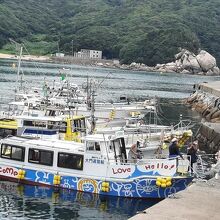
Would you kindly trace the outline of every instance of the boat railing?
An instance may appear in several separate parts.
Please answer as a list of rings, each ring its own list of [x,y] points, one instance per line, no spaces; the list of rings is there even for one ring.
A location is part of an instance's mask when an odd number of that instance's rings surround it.
[[[22,111],[0,111],[0,118],[12,119],[15,117],[13,116],[17,116],[21,115]]]
[[[217,163],[217,158],[216,154],[199,154],[197,160],[197,161],[193,167],[191,167],[191,170],[194,175],[197,179],[207,179],[212,177],[216,171],[215,168],[214,168]]]
[[[180,120],[178,124],[177,122],[177,124],[173,126],[173,131],[182,131],[190,129],[192,127],[192,123],[191,120],[186,119],[184,120]]]

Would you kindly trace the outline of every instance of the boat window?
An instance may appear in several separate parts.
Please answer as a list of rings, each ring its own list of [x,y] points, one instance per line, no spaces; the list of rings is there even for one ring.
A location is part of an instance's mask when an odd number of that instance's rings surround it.
[[[24,147],[8,145],[6,144],[2,144],[1,147],[1,157],[4,158],[12,159],[13,160],[24,161],[24,157],[25,149]]]
[[[45,116],[56,116],[56,111],[54,110],[47,110],[45,114]]]
[[[72,132],[76,132],[80,130],[81,126],[80,124],[80,120],[74,120],[73,123],[72,128]]]
[[[98,142],[87,142],[86,146],[86,150],[89,151],[100,151],[100,143]]]
[[[11,135],[14,136],[16,135],[16,130],[14,129],[8,129],[0,128],[0,138],[4,138]]]
[[[59,122],[48,121],[48,129],[59,129]]]
[[[59,167],[66,168],[70,169],[83,170],[83,157],[84,159],[83,155],[74,154],[64,153],[58,153],[58,162],[57,166]]]
[[[34,126],[33,123],[33,121],[24,120],[23,123],[24,126]]]
[[[81,118],[83,119],[80,119],[80,123],[81,123],[80,127],[81,131],[86,131],[85,118]]]
[[[28,162],[31,163],[35,163],[45,165],[52,166],[53,164],[53,151],[48,151],[39,149],[35,149],[31,148],[29,149]]]
[[[46,127],[46,122],[42,121],[36,121],[24,120],[23,124],[24,126],[39,127]]]
[[[66,122],[62,122],[60,126],[59,131],[61,133],[66,133],[67,125],[67,123]]]
[[[118,139],[117,139],[111,142],[111,144],[113,147],[114,152],[115,156],[116,162],[120,162],[118,161],[125,163],[127,160],[127,158],[125,146],[124,138],[120,138]]]
[[[73,120],[72,128],[72,132],[74,132],[81,131],[81,132],[85,131],[85,122],[84,118],[82,119]]]

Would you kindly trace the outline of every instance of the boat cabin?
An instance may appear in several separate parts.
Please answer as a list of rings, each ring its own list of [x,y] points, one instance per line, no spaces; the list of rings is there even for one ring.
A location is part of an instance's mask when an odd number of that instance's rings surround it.
[[[66,117],[41,116],[35,117],[33,116],[17,116],[16,119],[18,124],[17,127],[17,135],[19,136],[23,136],[36,137],[44,139],[50,139],[74,141],[80,142],[81,141],[81,137],[85,135],[86,133],[85,121],[85,117],[81,116]]]
[[[1,146],[0,163],[13,165],[31,168],[31,167],[35,167],[36,170],[42,169],[54,171],[65,172],[73,170],[77,174],[102,176],[106,175],[106,171],[108,164],[122,164],[126,163],[126,154],[124,142],[122,137],[115,137],[113,138],[101,135],[91,135],[84,138],[84,143],[70,142],[59,140],[49,140],[35,139],[24,137],[10,137],[0,140]]]
[[[83,138],[86,144],[86,151],[88,155],[96,155],[100,154],[104,155],[108,158],[109,162],[118,163],[127,163],[127,156],[124,137],[120,136],[111,135],[97,134],[93,134],[95,135],[90,135],[86,136]]]

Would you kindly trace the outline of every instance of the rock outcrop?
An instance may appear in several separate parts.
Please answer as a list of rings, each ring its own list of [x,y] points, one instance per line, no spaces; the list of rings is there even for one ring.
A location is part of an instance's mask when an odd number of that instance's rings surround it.
[[[160,72],[175,72],[191,74],[206,75],[219,75],[220,71],[216,64],[216,60],[214,57],[204,50],[201,50],[197,56],[193,53],[185,49],[182,49],[179,53],[175,55],[175,62],[173,62],[165,64],[159,64],[155,66],[155,70],[159,71]]]

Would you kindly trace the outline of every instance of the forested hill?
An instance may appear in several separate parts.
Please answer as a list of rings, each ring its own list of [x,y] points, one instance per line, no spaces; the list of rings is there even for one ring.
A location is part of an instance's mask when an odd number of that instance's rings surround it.
[[[23,42],[32,54],[48,54],[56,52],[58,49],[66,54],[72,54],[72,49],[76,51],[83,48],[102,50],[103,54],[106,58],[118,58],[125,63],[129,63],[133,61],[144,63],[150,66],[160,63],[164,63],[172,60],[180,47],[188,49],[195,52],[200,48],[206,50],[215,57],[220,64],[220,0],[0,0],[0,46],[3,51],[7,52],[13,49],[14,45],[9,42],[9,37],[19,42]]]

